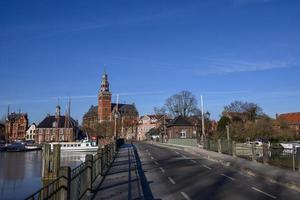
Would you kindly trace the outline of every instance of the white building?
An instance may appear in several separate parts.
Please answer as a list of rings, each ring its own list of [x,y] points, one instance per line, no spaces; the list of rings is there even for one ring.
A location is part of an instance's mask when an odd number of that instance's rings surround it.
[[[31,125],[26,132],[26,136],[25,137],[26,141],[35,141],[36,133],[36,124],[34,123],[32,124]]]

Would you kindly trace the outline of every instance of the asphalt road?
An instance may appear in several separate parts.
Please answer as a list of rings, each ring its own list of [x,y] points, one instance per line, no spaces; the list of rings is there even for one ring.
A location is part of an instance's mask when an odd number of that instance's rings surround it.
[[[157,146],[146,143],[135,143],[141,160],[142,166],[153,195],[155,199],[170,199],[174,200],[179,199],[187,200],[192,199],[203,199],[208,200],[212,199],[233,200],[249,199],[253,200],[266,199],[295,199],[300,200],[300,192],[295,191],[273,183],[254,177],[244,175],[229,167],[225,167],[220,164],[210,161],[204,158],[198,157],[184,151],[180,150]]]

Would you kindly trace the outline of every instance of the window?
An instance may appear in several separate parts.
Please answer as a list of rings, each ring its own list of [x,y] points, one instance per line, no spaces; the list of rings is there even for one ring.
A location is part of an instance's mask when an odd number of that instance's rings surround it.
[[[57,127],[57,123],[55,122],[53,122],[52,126],[53,128]]]
[[[186,130],[181,130],[180,137],[181,138],[186,138]]]

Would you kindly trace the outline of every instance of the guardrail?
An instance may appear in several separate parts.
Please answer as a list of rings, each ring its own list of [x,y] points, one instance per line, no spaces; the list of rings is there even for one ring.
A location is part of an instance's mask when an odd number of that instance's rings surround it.
[[[99,176],[103,176],[106,170],[108,170],[113,161],[115,155],[119,146],[116,142],[109,144],[104,146],[104,148],[99,148],[95,155],[88,154],[85,158],[85,162],[84,162],[75,168],[71,170],[71,167],[59,167],[58,178],[50,182],[33,194],[26,198],[26,200],[74,200],[81,199],[87,192],[92,190],[92,186],[94,182]]]

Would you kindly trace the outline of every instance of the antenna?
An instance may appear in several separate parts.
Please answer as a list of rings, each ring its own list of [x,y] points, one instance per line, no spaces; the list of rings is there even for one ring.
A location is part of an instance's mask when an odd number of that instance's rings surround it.
[[[7,114],[7,120],[10,114],[10,105],[8,103]]]
[[[68,109],[68,115],[70,118],[71,108],[71,97],[69,96]]]

